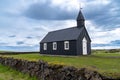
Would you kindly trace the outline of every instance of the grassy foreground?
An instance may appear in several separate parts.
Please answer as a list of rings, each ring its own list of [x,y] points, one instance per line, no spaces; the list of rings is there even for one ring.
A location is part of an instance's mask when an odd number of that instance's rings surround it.
[[[110,53],[99,52],[95,53],[89,56],[74,56],[70,57],[66,56],[50,56],[46,55],[34,54],[27,54],[11,55],[8,56],[7,54],[7,57],[13,57],[19,59],[23,59],[33,61],[43,60],[48,62],[50,64],[58,64],[70,66],[74,66],[78,68],[81,68],[85,67],[90,69],[95,70],[99,72],[104,75],[109,76],[115,77],[116,78],[120,78],[120,55],[119,51],[118,53]]]
[[[0,64],[0,80],[38,80],[36,78],[32,78],[27,75],[28,74],[23,74],[8,67],[4,66]]]

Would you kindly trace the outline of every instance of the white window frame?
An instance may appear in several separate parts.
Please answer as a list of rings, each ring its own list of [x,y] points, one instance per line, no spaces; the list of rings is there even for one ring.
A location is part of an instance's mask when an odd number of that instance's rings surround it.
[[[57,50],[57,42],[53,42],[53,50]]]
[[[44,43],[43,45],[43,49],[46,50],[47,50],[47,43]]]
[[[69,41],[64,41],[64,48],[65,50],[69,50]],[[68,46],[67,47],[67,45],[68,45]]]

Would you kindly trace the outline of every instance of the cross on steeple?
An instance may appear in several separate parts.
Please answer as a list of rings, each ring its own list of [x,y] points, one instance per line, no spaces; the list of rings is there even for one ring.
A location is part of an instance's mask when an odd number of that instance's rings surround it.
[[[82,10],[81,3],[79,4],[80,10],[81,11]]]

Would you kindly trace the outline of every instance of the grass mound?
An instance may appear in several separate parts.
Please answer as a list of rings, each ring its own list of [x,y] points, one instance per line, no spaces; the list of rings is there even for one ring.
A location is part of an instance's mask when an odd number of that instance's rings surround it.
[[[15,70],[12,69],[8,67],[4,66],[0,64],[0,80],[37,80],[34,76],[33,78],[26,74],[24,74]]]

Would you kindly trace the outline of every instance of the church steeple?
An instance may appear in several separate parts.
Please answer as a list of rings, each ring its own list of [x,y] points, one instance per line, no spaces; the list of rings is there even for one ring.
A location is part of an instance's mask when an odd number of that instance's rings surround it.
[[[77,27],[80,28],[85,26],[85,20],[83,15],[81,11],[81,8],[77,17]]]

